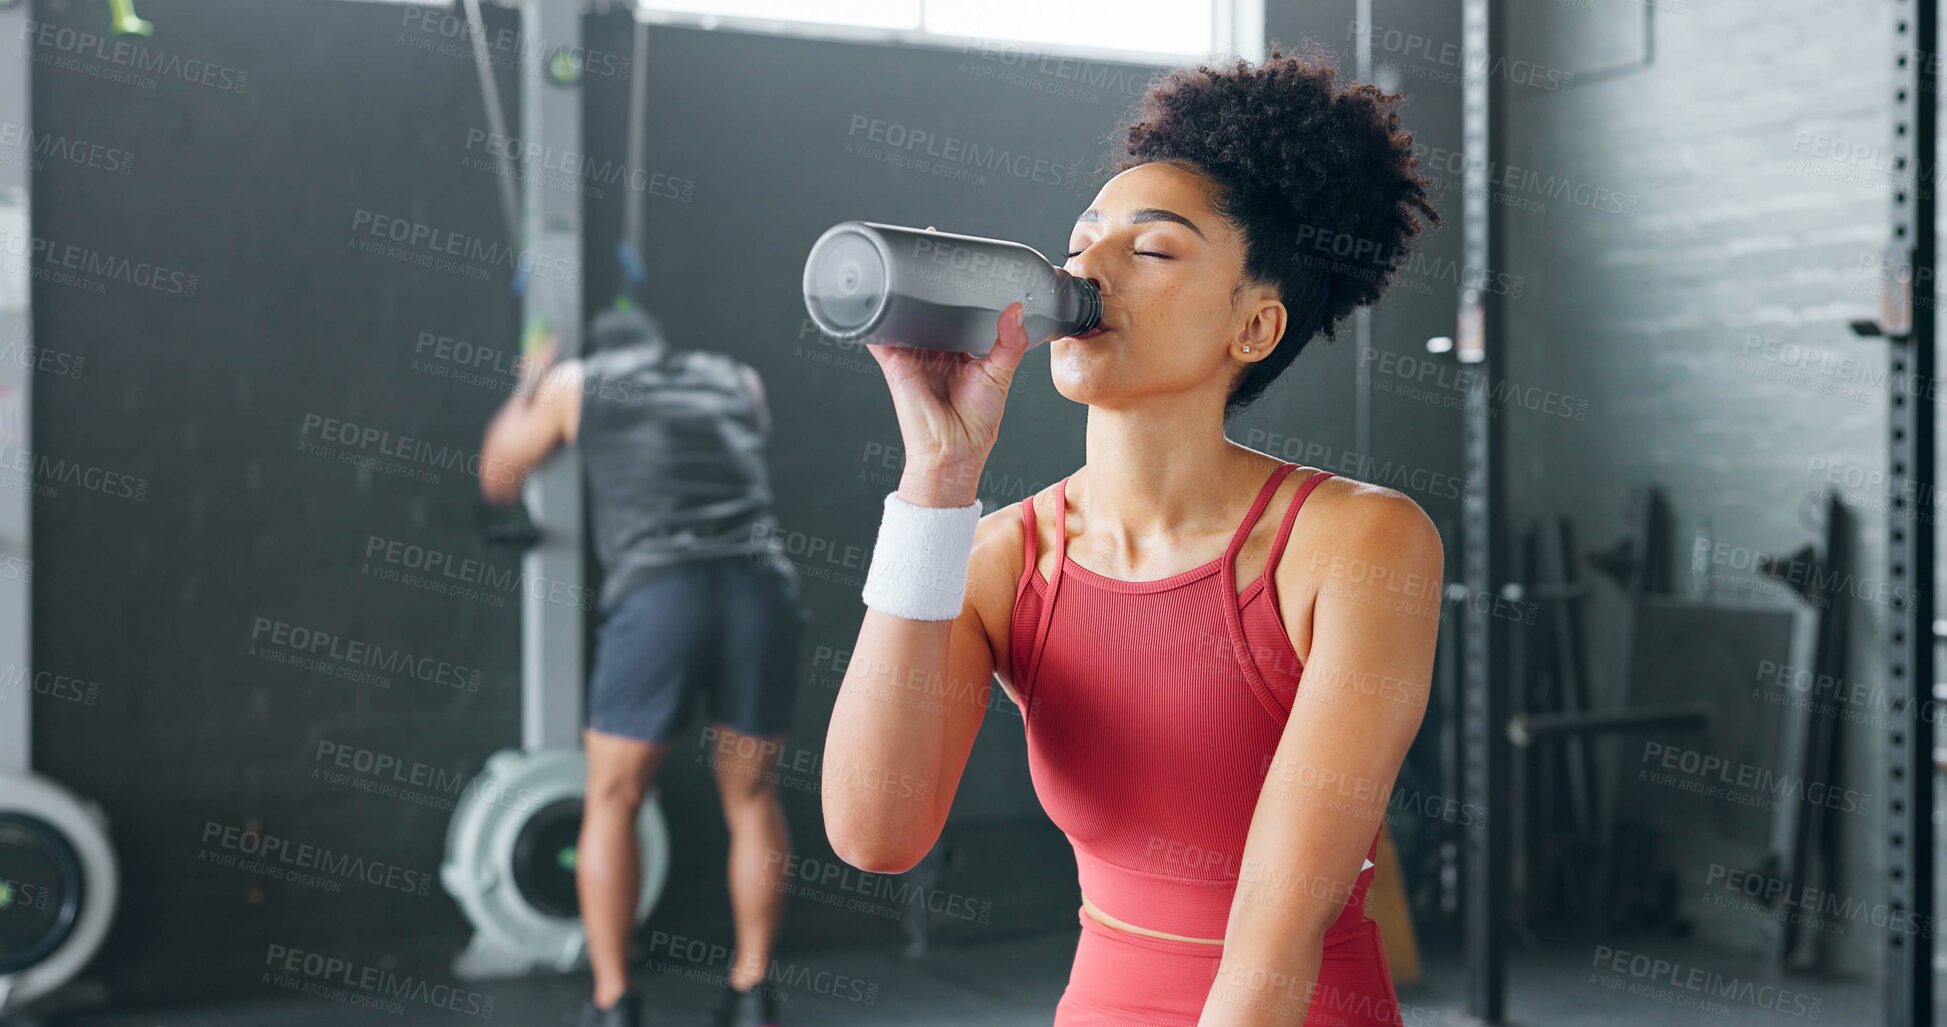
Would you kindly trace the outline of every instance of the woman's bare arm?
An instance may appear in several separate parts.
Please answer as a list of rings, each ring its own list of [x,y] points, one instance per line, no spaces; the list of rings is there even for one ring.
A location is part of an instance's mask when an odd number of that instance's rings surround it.
[[[976,525],[961,610],[953,620],[913,620],[868,607],[832,714],[823,758],[822,803],[827,836],[836,854],[861,870],[899,873],[919,862],[938,839],[983,714],[994,669],[994,658],[975,598],[1006,583],[994,577],[1008,546],[1008,507],[982,517]],[[1014,303],[998,317],[996,343],[987,358],[876,343],[866,345],[884,373],[899,422],[906,464],[897,495],[908,504],[936,508],[965,508],[975,501],[982,470],[996,440],[1008,390],[1029,342],[1021,323],[1022,304]],[[874,561],[901,556],[874,552]]]
[[[1300,1023],[1313,997],[1326,932],[1350,894],[1374,836],[1382,824],[1394,780],[1425,713],[1437,635],[1444,564],[1438,531],[1412,499],[1394,491],[1360,485],[1337,522],[1334,549],[1294,557],[1310,563],[1319,585],[1311,613],[1312,641],[1294,706],[1266,775],[1240,864],[1239,884],[1227,925],[1222,965],[1199,1021],[1200,1027],[1251,1027]],[[1304,614],[1287,608],[1287,623]]]
[[[942,830],[990,697],[996,659],[975,600],[1006,584],[1002,563],[1019,549],[1019,510],[1013,505],[981,517],[969,566],[967,600],[953,621],[915,621],[868,608],[842,681],[826,739],[823,763],[823,812],[828,838],[839,857],[862,870],[893,874],[912,868],[932,848]]]

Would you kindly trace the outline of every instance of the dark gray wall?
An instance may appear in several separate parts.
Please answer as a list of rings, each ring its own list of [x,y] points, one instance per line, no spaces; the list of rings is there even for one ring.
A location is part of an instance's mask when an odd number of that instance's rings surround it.
[[[154,0],[141,6],[157,33],[124,52],[102,42],[103,4],[45,2],[33,86],[36,135],[126,151],[128,173],[48,158],[35,175],[35,340],[86,361],[79,377],[39,377],[35,437],[42,456],[145,480],[139,499],[50,478],[36,491],[35,668],[98,685],[93,704],[43,694],[34,719],[38,768],[104,806],[123,865],[125,903],[96,968],[121,995],[264,990],[257,977],[268,944],[402,956],[424,940],[457,938],[461,918],[436,881],[447,811],[325,780],[320,743],[363,749],[445,776],[420,792],[445,803],[489,751],[517,740],[518,593],[503,586],[476,602],[373,575],[397,566],[368,553],[377,537],[512,571],[513,559],[483,550],[476,531],[477,483],[463,468],[498,394],[431,376],[414,344],[421,331],[510,351],[518,318],[505,269],[476,259],[456,274],[358,249],[360,211],[504,243],[492,178],[468,168],[462,128],[484,121],[470,63],[415,47],[426,38],[390,5]],[[320,847],[396,871],[393,886],[338,879],[332,892],[212,863],[239,854],[245,829]],[[403,463],[436,481],[314,454],[328,417],[433,447]],[[299,669],[276,624],[412,655],[418,671],[385,671],[327,657],[324,670]],[[326,443],[356,456],[378,448]],[[364,669],[384,682],[335,675]]]
[[[1509,305],[1509,378],[1556,400],[1498,405],[1509,443],[1511,526],[1544,514],[1570,514],[1587,546],[1606,545],[1632,529],[1623,508],[1629,486],[1658,482],[1675,506],[1680,565],[1698,520],[1708,518],[1718,542],[1735,547],[1709,566],[1725,602],[1781,602],[1753,588],[1750,554],[1793,551],[1812,538],[1800,515],[1808,493],[1827,485],[1827,467],[1860,517],[1860,574],[1881,581],[1885,491],[1842,484],[1884,471],[1884,353],[1879,344],[1852,338],[1845,323],[1875,308],[1858,272],[1862,255],[1877,255],[1887,232],[1886,176],[1865,159],[1832,159],[1831,140],[1871,149],[1885,137],[1888,5],[1751,1],[1654,5],[1654,60],[1641,64],[1643,6],[1606,0],[1591,7],[1525,0],[1517,6],[1516,57],[1575,76],[1571,89],[1510,87],[1508,178],[1495,192],[1508,232],[1509,271],[1525,281],[1525,295]],[[1866,813],[1835,816],[1841,862],[1833,889],[1868,906],[1880,899],[1880,800]],[[1623,612],[1614,589],[1596,589],[1590,640],[1600,702],[1614,702]],[[1715,917],[1690,898],[1706,893],[1705,873],[1724,853],[1687,851],[1676,865],[1687,908],[1719,940],[1749,940],[1753,916]],[[1879,794],[1880,727],[1842,721],[1840,786]],[[1883,605],[1854,599],[1851,681],[1858,688],[1878,688]],[[1842,970],[1872,967],[1885,936],[1858,922],[1831,941]],[[1642,765],[1639,751],[1617,749],[1602,765],[1633,776]]]

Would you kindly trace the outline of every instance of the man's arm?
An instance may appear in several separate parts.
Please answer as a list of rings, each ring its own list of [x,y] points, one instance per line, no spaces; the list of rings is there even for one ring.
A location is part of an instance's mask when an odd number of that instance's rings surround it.
[[[768,436],[771,431],[772,423],[761,378],[755,370],[747,365],[743,365],[740,370],[753,396],[758,411],[761,430]]]
[[[553,344],[524,365],[520,383],[489,424],[483,440],[479,478],[483,496],[491,503],[517,504],[528,475],[571,435],[570,426],[579,415],[583,366],[578,360],[552,367]]]
[[[1204,1006],[1199,1027],[1253,1027],[1299,1023],[1313,999],[1327,931],[1344,905],[1384,818],[1394,781],[1426,710],[1441,606],[1443,552],[1436,528],[1413,500],[1392,490],[1359,485],[1345,498],[1333,551],[1308,553],[1319,582],[1311,614],[1313,640],[1290,716],[1268,770],[1248,833],[1219,973]],[[1301,612],[1286,607],[1287,633],[1295,638]]]

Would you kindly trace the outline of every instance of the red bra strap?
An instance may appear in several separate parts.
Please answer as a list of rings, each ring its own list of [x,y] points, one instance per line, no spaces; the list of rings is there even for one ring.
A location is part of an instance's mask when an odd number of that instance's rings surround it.
[[[1273,542],[1264,574],[1267,580],[1267,588],[1272,587],[1269,583],[1285,548],[1298,512],[1314,488],[1333,473],[1329,471],[1320,471],[1301,484],[1289,505]]]
[[[1017,596],[1020,589],[1028,587],[1035,573],[1038,553],[1038,543],[1034,510],[1034,496],[1031,494],[1021,502],[1022,521],[1024,532],[1024,563],[1023,572],[1017,582]]]
[[[1284,463],[1275,469],[1261,488],[1253,504],[1235,532],[1224,554],[1226,562],[1234,561],[1248,535],[1272,497],[1283,478],[1298,466],[1294,463]]]
[[[1053,568],[1041,605],[1039,620],[1032,642],[1032,651],[1026,664],[1025,680],[1021,686],[1021,700],[1031,708],[1033,690],[1049,633],[1049,628],[1059,588],[1064,576],[1066,529],[1066,486],[1069,478],[1065,477],[1056,485],[1055,498],[1057,509]],[[1027,573],[1033,573],[1036,560],[1031,557],[1027,562]],[[1031,495],[1025,502],[1031,507],[1033,500]],[[1030,541],[1029,553],[1033,554],[1034,544]]]
[[[1245,636],[1240,605],[1237,600],[1236,567],[1237,552],[1282,480],[1298,466],[1294,463],[1286,462],[1276,469],[1267,481],[1233,540],[1221,565],[1221,583],[1222,607],[1234,653],[1251,690],[1273,722],[1281,726],[1287,721],[1290,712],[1271,691],[1258,668]],[[1264,575],[1268,583],[1270,575],[1268,569]]]
[[[1066,476],[1057,483],[1056,490],[1057,511],[1056,532],[1055,540],[1057,559],[1057,571],[1061,562],[1060,557],[1065,553],[1066,525],[1066,487],[1072,475]]]

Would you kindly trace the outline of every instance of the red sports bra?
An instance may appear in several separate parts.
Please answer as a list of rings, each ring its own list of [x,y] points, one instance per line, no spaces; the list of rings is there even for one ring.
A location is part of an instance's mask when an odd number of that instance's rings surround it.
[[[1284,515],[1263,573],[1239,593],[1234,559],[1282,480],[1298,465],[1285,462],[1271,474],[1221,558],[1162,579],[1128,582],[1092,572],[1066,558],[1066,477],[1057,486],[1056,562],[1052,581],[1039,574],[1033,499],[1021,503],[1026,555],[1011,622],[1010,675],[1022,706],[1031,777],[1042,806],[1073,844],[1082,892],[1103,913],[1138,927],[1197,938],[1223,938],[1250,823],[1303,670],[1278,615],[1274,575],[1299,507],[1329,472],[1321,471],[1302,484]],[[1328,935],[1361,921],[1371,867],[1362,871]]]

